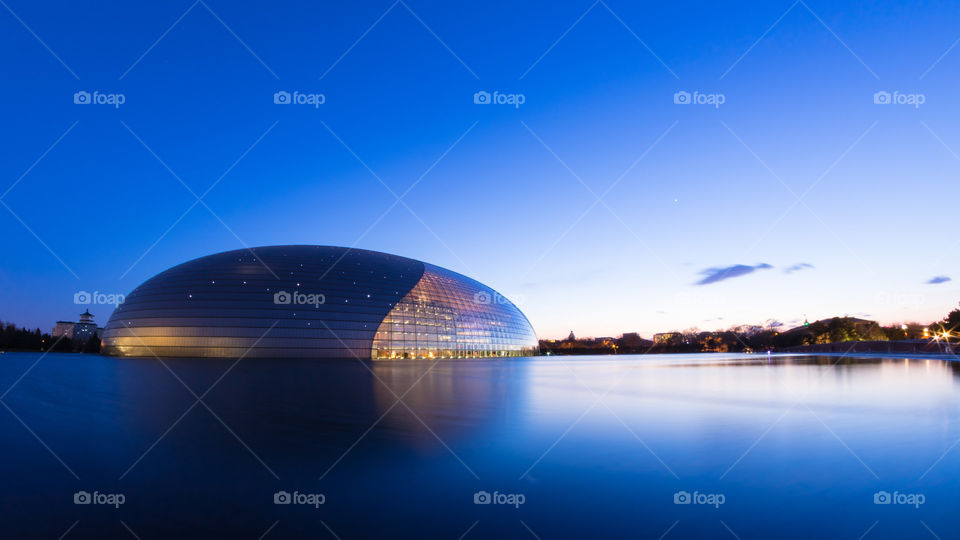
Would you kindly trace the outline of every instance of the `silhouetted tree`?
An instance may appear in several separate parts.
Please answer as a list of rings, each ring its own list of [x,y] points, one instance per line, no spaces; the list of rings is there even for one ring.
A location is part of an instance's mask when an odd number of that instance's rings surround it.
[[[960,309],[954,309],[943,319],[930,325],[930,330],[935,333],[952,332],[960,331]]]
[[[12,323],[4,323],[0,322],[0,350],[19,350],[38,351],[45,350],[53,341],[49,335],[43,333],[38,329],[31,330],[23,328],[18,328]]]
[[[82,352],[87,353],[100,353],[100,339],[96,331],[86,342],[83,347]]]

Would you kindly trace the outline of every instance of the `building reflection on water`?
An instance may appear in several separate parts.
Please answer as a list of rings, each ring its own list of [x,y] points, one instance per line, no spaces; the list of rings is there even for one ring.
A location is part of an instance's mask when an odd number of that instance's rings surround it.
[[[402,361],[398,362],[372,362],[374,400],[378,413],[384,416],[382,423],[389,428],[401,431],[424,446],[434,448],[438,446],[438,436],[445,442],[468,436],[476,437],[487,429],[493,431],[503,416],[500,412],[525,399],[525,394],[516,391],[524,386],[519,382],[527,376],[528,366],[522,362],[501,362],[463,360],[454,362]],[[463,376],[465,368],[472,376]],[[445,451],[441,445],[439,451]]]
[[[542,537],[658,537],[677,520],[677,537],[720,537],[727,532],[718,521],[691,519],[690,507],[676,507],[671,494],[698,478],[715,479],[729,472],[721,488],[733,503],[722,510],[743,537],[812,538],[837,528],[854,538],[879,517],[870,492],[888,486],[914,486],[932,501],[953,501],[960,463],[955,447],[959,423],[960,363],[933,359],[683,355],[441,361],[405,360],[386,362],[343,360],[121,358],[59,354],[7,353],[0,374],[10,384],[29,371],[3,401],[83,480],[79,482],[10,414],[0,463],[12,496],[5,499],[0,538],[56,537],[79,519],[69,538],[102,538],[104,530],[125,533],[118,519],[158,537],[255,537],[278,522],[270,537],[313,537],[326,525],[344,537],[456,537],[480,519],[471,536],[526,537],[516,511],[475,506],[472,495],[479,489],[525,494],[530,502],[518,512]],[[905,517],[884,519],[886,537],[917,538],[918,516],[936,530],[957,530],[956,505],[931,503]],[[126,493],[130,502],[118,514],[70,504],[70,494],[87,486],[102,492]],[[315,509],[273,504],[277,490],[326,494],[327,504]],[[778,519],[757,520],[766,511]],[[783,534],[785,519],[795,525]]]

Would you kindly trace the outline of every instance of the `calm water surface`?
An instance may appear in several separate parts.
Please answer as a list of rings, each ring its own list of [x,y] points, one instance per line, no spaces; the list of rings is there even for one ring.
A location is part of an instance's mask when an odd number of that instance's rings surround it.
[[[713,355],[536,358],[487,361],[362,363],[358,361],[245,360],[119,359],[85,355],[10,353],[0,355],[0,390],[5,391],[0,410],[0,538],[170,538],[410,537],[415,538],[594,538],[959,538],[960,526],[960,364],[931,359]],[[125,496],[121,507],[73,504],[75,491]],[[324,495],[324,505],[274,504],[275,492]],[[523,505],[474,504],[475,492],[514,496]],[[874,504],[877,492],[888,492],[891,498],[923,504]],[[683,491],[695,504],[674,504]]]

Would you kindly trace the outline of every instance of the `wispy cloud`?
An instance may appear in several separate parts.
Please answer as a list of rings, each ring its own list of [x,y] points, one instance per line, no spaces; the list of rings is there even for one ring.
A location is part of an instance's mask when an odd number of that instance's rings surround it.
[[[807,263],[799,263],[788,267],[784,269],[784,273],[790,274],[799,271],[807,269],[811,269],[815,268],[813,264]]]
[[[939,284],[951,281],[953,280],[950,277],[946,276],[935,276],[926,282],[926,284]]]
[[[704,276],[700,281],[696,282],[696,285],[706,285],[746,275],[762,269],[769,269],[774,267],[765,263],[761,263],[753,266],[740,264],[727,267],[719,267],[709,268],[701,271],[700,274]]]

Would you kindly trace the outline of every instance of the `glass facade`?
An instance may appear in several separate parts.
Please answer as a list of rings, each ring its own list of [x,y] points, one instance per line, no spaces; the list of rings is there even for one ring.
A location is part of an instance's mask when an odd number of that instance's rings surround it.
[[[378,328],[373,345],[372,355],[374,359],[413,358],[469,358],[515,356],[528,356],[537,353],[538,341],[531,326],[523,314],[508,300],[491,289],[472,279],[426,263],[423,275],[417,284],[389,313]]]
[[[537,339],[523,315],[511,304],[484,285],[452,272],[408,258],[370,251],[326,246],[272,246],[220,253],[184,263],[155,276],[135,289],[112,315],[103,332],[101,353],[118,356],[206,357],[350,357],[369,358],[501,356],[536,353]],[[400,312],[409,314],[400,325],[396,342],[393,331]],[[389,329],[386,342],[379,332]]]

